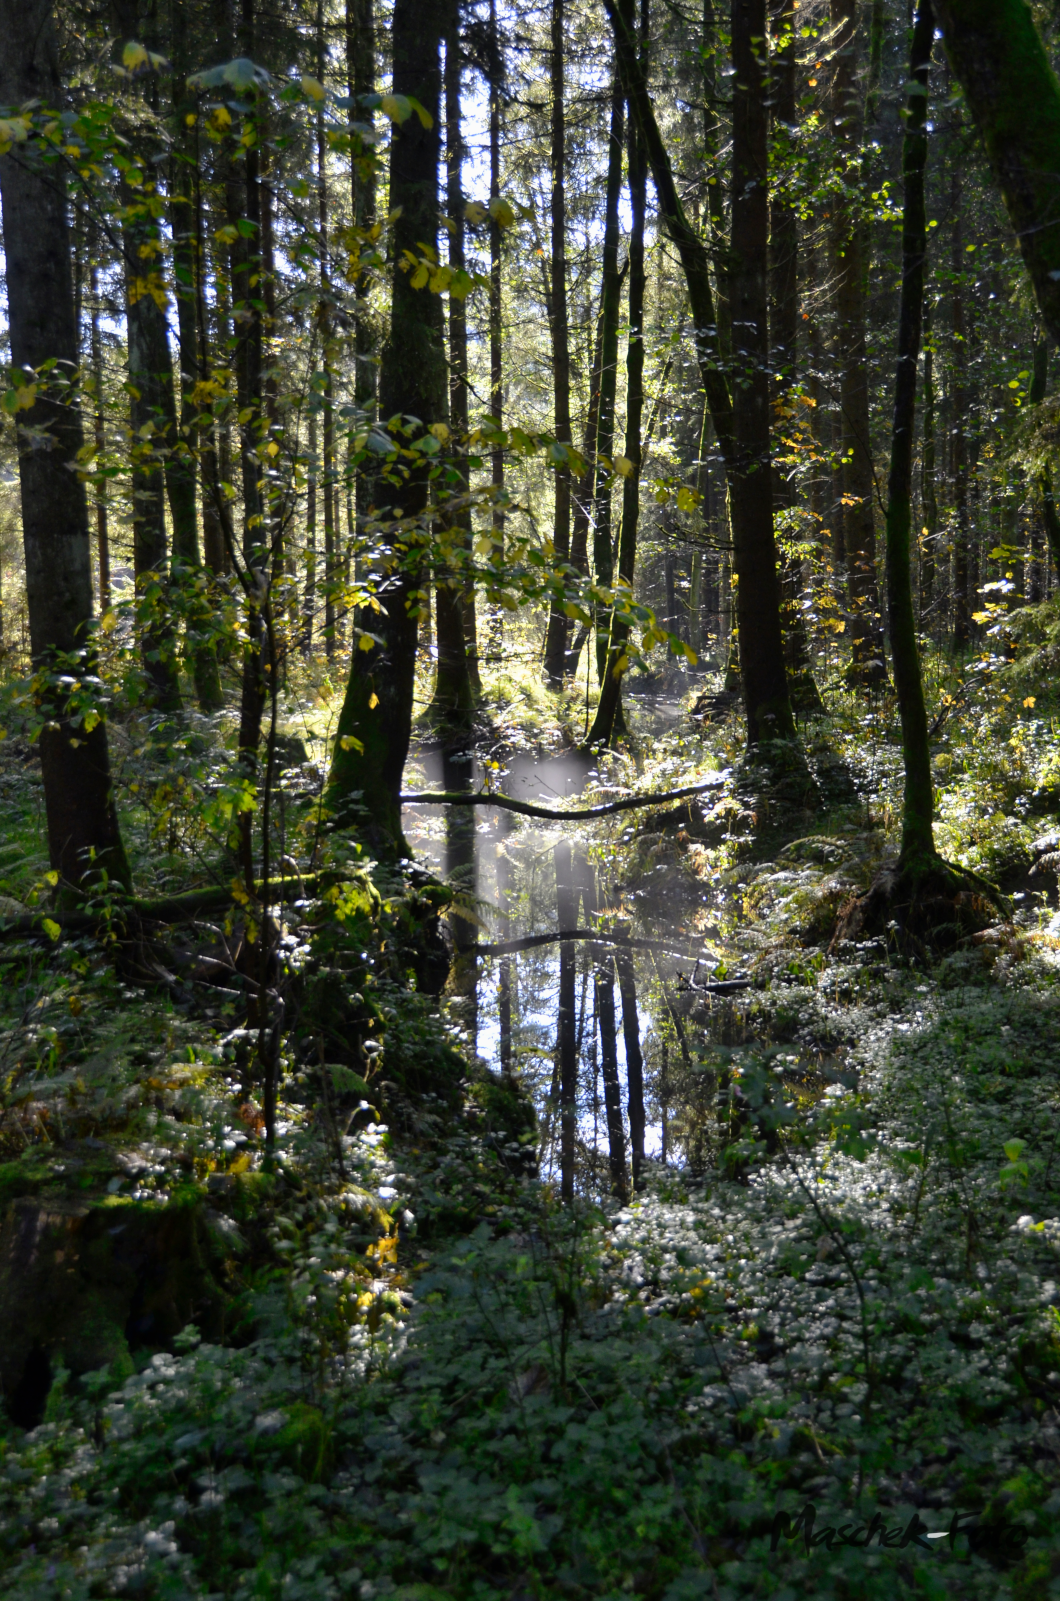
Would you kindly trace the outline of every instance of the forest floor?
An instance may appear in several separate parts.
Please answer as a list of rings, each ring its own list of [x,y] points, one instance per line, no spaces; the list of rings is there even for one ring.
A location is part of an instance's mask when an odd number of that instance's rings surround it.
[[[715,773],[719,783],[696,813],[626,815],[596,841],[647,910],[663,899],[717,950],[716,976],[740,968],[753,985],[721,1009],[687,989],[686,1165],[648,1163],[644,1188],[626,1205],[586,1197],[567,1209],[533,1171],[535,1132],[527,1103],[489,1071],[462,1061],[435,1004],[377,969],[354,997],[375,1076],[291,1052],[281,1090],[276,1159],[265,1161],[238,994],[150,981],[89,939],[5,945],[0,1087],[0,1361],[8,1412],[0,1427],[0,1585],[16,1601],[124,1597],[527,1601],[541,1597],[737,1601],[746,1598],[1047,1597],[1058,1587],[1057,726],[1027,703],[1053,693],[1051,673],[966,698],[935,738],[942,848],[1015,892],[1015,918],[929,966],[909,965],[881,942],[829,951],[827,931],[845,897],[867,884],[894,845],[899,756],[886,716],[845,702],[802,740],[814,800],[741,767],[737,722],[703,726],[684,714],[601,777],[653,792]],[[157,890],[187,886],[173,811],[203,780],[171,760],[157,769],[129,723],[127,784],[156,798],[127,824],[139,872]],[[10,745],[0,770],[0,912],[28,902],[44,875],[38,776],[26,750]],[[562,721],[527,690],[521,737],[563,744]],[[387,885],[371,916],[383,952],[402,924],[399,898]],[[715,1093],[727,1072],[743,1086],[743,1124],[716,1118]],[[321,951],[293,916],[291,950]],[[498,683],[494,738],[513,696]]]

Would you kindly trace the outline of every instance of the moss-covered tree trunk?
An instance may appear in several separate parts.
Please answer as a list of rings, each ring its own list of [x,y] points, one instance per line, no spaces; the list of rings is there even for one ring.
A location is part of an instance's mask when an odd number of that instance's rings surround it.
[[[341,820],[363,817],[370,846],[384,856],[404,851],[399,796],[411,730],[420,597],[423,581],[420,522],[428,510],[429,470],[427,463],[410,467],[406,480],[397,486],[380,476],[373,495],[380,517],[400,505],[404,523],[389,536],[378,593],[381,612],[372,616],[372,630],[383,643],[365,652],[354,639],[348,683],[338,724],[326,796],[328,807]],[[379,406],[382,419],[417,418],[416,431],[447,418],[447,380],[440,297],[413,287],[403,252],[437,246],[440,79],[439,60],[440,15],[432,0],[396,0],[393,16],[393,91],[417,98],[427,114],[428,128],[414,114],[394,129],[390,162],[390,206],[399,212],[394,225],[390,335],[381,357]]]
[[[41,448],[40,437],[18,431],[19,470],[30,643],[35,666],[46,673],[56,653],[82,653],[83,670],[93,671],[90,633],[93,609],[88,514],[84,486],[74,468],[84,441],[80,408],[56,402],[43,384],[34,404],[18,416],[28,429],[44,429],[51,448]],[[66,199],[57,167],[40,159],[32,142],[0,158],[10,357],[15,372],[29,377],[47,361],[56,361],[61,374],[72,375],[79,365]],[[47,697],[54,709],[39,738],[50,863],[64,886],[78,886],[104,871],[114,880],[131,887],[113,799],[106,726],[102,719],[90,729],[73,723],[59,683]],[[56,107],[61,101],[58,53],[51,0],[0,0],[0,102],[13,107],[33,101]]]

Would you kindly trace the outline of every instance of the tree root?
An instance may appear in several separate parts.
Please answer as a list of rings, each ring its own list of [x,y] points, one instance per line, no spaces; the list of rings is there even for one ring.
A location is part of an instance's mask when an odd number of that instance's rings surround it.
[[[884,868],[866,893],[843,906],[829,950],[832,954],[841,943],[880,937],[899,953],[923,963],[949,953],[997,921],[1011,916],[1010,904],[994,885],[971,870],[955,867],[937,855],[904,864],[901,860]]]

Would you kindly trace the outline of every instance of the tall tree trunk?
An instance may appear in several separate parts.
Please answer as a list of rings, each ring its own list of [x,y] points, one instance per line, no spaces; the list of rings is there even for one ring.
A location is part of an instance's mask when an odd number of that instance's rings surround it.
[[[609,1164],[612,1193],[617,1199],[625,1201],[627,1194],[626,1154],[618,1072],[617,1037],[612,956],[610,952],[600,958],[594,977],[596,1006],[601,1048],[601,1069],[604,1088],[605,1110],[609,1152]]]
[[[624,137],[624,103],[618,65],[616,61],[612,89],[605,202],[605,221],[602,254],[601,322],[601,373],[598,406],[596,448],[600,455],[611,457],[614,443],[621,280],[618,262],[619,238],[619,204],[622,181]],[[609,588],[613,581],[611,514],[613,489],[611,473],[598,470],[594,525],[594,576],[597,584]],[[596,652],[598,681],[604,680],[608,653],[608,610],[598,606],[596,620]]]
[[[390,204],[395,211],[390,334],[382,360],[379,402],[381,416],[412,415],[426,427],[447,417],[447,381],[440,297],[412,288],[409,273],[402,270],[403,251],[437,244],[440,81],[439,68],[439,14],[432,0],[395,0],[393,19],[393,93],[414,96],[425,109],[431,126],[424,128],[416,114],[394,128],[391,147]],[[372,627],[383,639],[382,647],[369,652],[354,648],[325,799],[334,813],[343,816],[358,810],[367,814],[369,844],[382,854],[404,853],[399,796],[411,729],[420,590],[424,587],[418,532],[395,532],[388,559],[389,581],[380,593],[381,612]],[[398,494],[405,519],[422,517],[428,508],[429,482],[426,467],[414,467],[397,493],[381,478],[373,498],[382,511]]]
[[[796,213],[784,190],[796,175],[794,142],[797,130],[795,86],[795,0],[771,0],[771,32],[774,43],[771,67],[770,97],[775,149],[780,170],[776,176],[769,209],[770,291],[770,365],[774,378],[772,401],[780,435],[790,433],[791,394],[797,378],[798,280],[799,239]],[[802,563],[798,556],[783,555],[780,566],[782,623],[787,678],[793,707],[801,711],[819,713],[824,710],[813,674],[804,617],[800,603],[803,588]],[[797,505],[792,483],[783,465],[772,466],[773,502],[783,527]],[[796,531],[790,524],[785,530],[790,540]]]
[[[90,232],[89,246],[90,262],[91,340],[90,350],[94,393],[94,442],[98,466],[105,447],[104,373],[100,315],[99,265],[98,260],[99,240],[98,229]],[[111,576],[107,492],[106,479],[100,475],[95,486],[95,505],[100,611],[108,610],[111,602]]]
[[[886,526],[886,550],[889,620],[896,690],[900,709],[905,775],[901,867],[922,865],[936,858],[932,827],[933,799],[930,753],[911,586],[910,561],[911,492],[918,356],[921,338],[926,244],[924,177],[927,154],[926,117],[933,32],[932,0],[920,0],[912,41],[909,80],[918,87],[908,100],[903,146],[904,203],[902,279],[895,398]]]
[[[832,127],[837,149],[838,182],[857,191],[852,201],[838,193],[833,209],[833,241],[837,326],[840,349],[845,558],[851,622],[853,682],[867,689],[885,684],[886,674],[876,565],[875,494],[869,408],[869,378],[866,333],[867,300],[866,289],[865,230],[857,192],[862,154],[864,103],[858,76],[857,0],[830,0],[831,17],[836,34],[834,75],[831,90]]]
[[[89,630],[93,611],[88,511],[84,488],[75,468],[84,441],[80,409],[49,398],[46,379],[33,406],[18,415],[27,428],[48,429],[49,448],[18,430],[19,467],[30,643],[35,665],[43,671],[69,671],[55,656],[78,653],[84,671],[95,670]],[[44,161],[31,141],[0,160],[10,351],[13,370],[29,377],[48,360],[57,362],[59,372],[72,377],[79,364],[70,264],[70,241],[64,192],[53,163]],[[104,874],[129,889],[131,882],[113,799],[105,721],[90,728],[72,722],[61,683],[47,696],[53,710],[39,736],[50,864],[65,888]],[[15,106],[34,101],[59,108],[62,95],[51,0],[0,0],[0,102]]]
[[[490,414],[500,426],[503,418],[501,228],[492,215],[489,225],[490,262],[488,307],[490,362]],[[503,64],[497,24],[496,0],[490,0],[489,11],[488,57],[490,200],[500,199],[501,107]],[[495,550],[503,558],[504,542],[504,512],[502,503],[505,486],[504,449],[498,444],[491,450],[492,528]],[[496,605],[491,622],[490,651],[494,659],[500,660],[503,642],[503,608]]]
[[[576,1041],[575,990],[575,955],[573,942],[562,941],[559,948],[559,982],[557,1047],[560,1088],[561,1136],[561,1199],[569,1205],[574,1199],[574,1169],[577,1120],[578,1055]],[[561,842],[554,847],[554,862],[556,877],[558,929],[564,931],[576,927],[576,897],[573,884],[571,846]]]
[[[768,154],[766,48],[767,29],[765,0],[733,0],[731,23],[733,59],[733,159],[731,283],[733,402],[735,460],[731,480],[731,506],[737,577],[737,601],[741,672],[748,713],[749,739],[788,737],[793,733],[779,622],[780,600],[773,522],[768,360],[767,272],[768,248]]]
[[[193,678],[200,710],[209,714],[220,709],[223,699],[216,649],[211,636],[214,608],[205,577],[200,551],[196,502],[198,431],[196,420],[198,408],[192,397],[199,374],[199,280],[205,266],[198,255],[199,231],[191,184],[196,155],[190,145],[186,119],[196,108],[186,89],[187,67],[177,49],[171,94],[174,135],[170,161],[169,204],[178,335],[180,386],[179,430],[167,464],[167,482],[173,531],[173,566],[181,570],[186,584],[195,584],[194,602],[186,605],[185,623]],[[175,46],[180,36],[179,22],[171,0],[170,33]]]
[[[925,614],[931,610],[936,575],[935,570],[939,539],[939,517],[936,480],[936,398],[934,368],[934,345],[932,333],[932,303],[929,299],[924,305],[923,324],[924,339],[922,444],[921,459],[921,509],[922,513],[919,626],[923,628]]]
[[[746,473],[738,454],[734,432],[734,415],[728,384],[720,363],[719,336],[707,256],[702,241],[685,216],[633,37],[618,8],[617,0],[603,0],[615,35],[627,98],[644,137],[662,222],[679,253],[688,291],[696,352],[718,446],[726,466],[733,510],[734,564],[744,597],[738,596],[738,631],[749,745],[763,737],[788,736],[793,728],[784,669],[772,512],[767,495],[765,519],[750,517],[746,499],[737,513],[737,479]],[[765,240],[758,269],[764,274]],[[759,495],[757,505],[761,514],[764,497]]]
[[[312,647],[317,598],[317,510],[319,470],[317,413],[311,409],[308,418],[308,459],[305,528],[305,579],[303,596],[301,644],[304,654],[309,655]]]
[[[1052,469],[1048,459],[1038,472],[1036,485],[1038,509],[1050,559],[1056,572],[1061,570],[1061,541],[1059,537],[1059,522],[1054,490]],[[1030,406],[1040,406],[1046,395],[1048,360],[1048,351],[1046,339],[1037,336],[1033,351],[1032,380],[1028,397]]]
[[[551,56],[551,204],[550,309],[554,402],[554,437],[561,450],[572,443],[570,415],[570,357],[567,300],[566,235],[566,132],[564,70],[565,0],[551,0],[550,50]],[[552,540],[555,564],[566,565],[570,555],[571,475],[567,464],[558,464],[554,470],[554,516]],[[554,688],[562,685],[566,652],[568,621],[561,602],[554,599],[550,607],[543,666],[547,683]]]
[[[639,1188],[644,1159],[645,1110],[644,1097],[643,1062],[640,1041],[640,1022],[638,1014],[635,971],[632,955],[629,950],[618,949],[615,958],[622,1007],[622,1017],[627,1073],[628,1106],[633,1184],[635,1190]]]
[[[1019,243],[1043,321],[1056,348],[1059,340],[1058,85],[1027,0],[936,0],[948,59],[967,101]]]
[[[431,710],[432,719],[453,729],[469,727],[475,691],[469,648],[469,631],[474,648],[474,590],[469,605],[468,586],[460,568],[471,553],[471,515],[466,506],[450,512],[443,503],[442,514],[446,527],[442,545],[453,550],[453,563],[440,562],[436,569],[436,634],[438,647],[436,681]],[[447,199],[450,265],[461,271],[465,266],[464,215],[460,113],[461,82],[457,4],[451,3],[445,42],[445,80]],[[458,479],[452,487],[457,496],[467,496],[469,484],[465,446],[468,430],[468,349],[466,305],[461,295],[449,296],[449,389],[450,423],[456,448],[450,464]]]
[[[968,648],[970,637],[970,561],[969,460],[967,417],[969,404],[967,327],[964,289],[965,267],[962,220],[962,184],[959,164],[952,165],[950,189],[951,211],[951,314],[953,391],[952,426],[950,444],[952,489],[954,502],[953,583],[953,622],[952,647],[957,654]]]
[[[324,630],[325,652],[329,663],[334,659],[336,648],[336,598],[338,583],[337,539],[334,486],[336,465],[333,368],[336,355],[333,328],[330,258],[330,226],[327,169],[327,146],[322,105],[316,116],[318,230],[320,270],[320,296],[318,319],[324,380],[322,402],[322,467],[321,484],[324,550]],[[326,68],[325,25],[323,0],[317,0],[316,25],[318,78],[323,84]]]
[[[346,34],[348,87],[351,98],[371,95],[375,88],[376,61],[373,0],[346,0]],[[354,401],[370,422],[375,418],[376,384],[375,341],[368,308],[369,278],[361,273],[355,286]],[[373,150],[369,148],[351,162],[351,213],[355,227],[368,228],[374,223],[376,207],[376,164]],[[362,521],[371,496],[371,479],[362,471],[357,477],[357,515]],[[354,113],[358,121],[374,125],[374,113],[359,105]]]
[[[701,67],[704,89],[703,116],[703,132],[706,162],[707,207],[710,225],[711,259],[714,274],[719,346],[724,358],[728,357],[731,339],[728,276],[729,270],[729,243],[726,222],[725,174],[722,158],[723,139],[718,108],[719,97],[717,63],[718,43],[714,0],[703,0],[701,48]]]
[[[165,515],[165,463],[174,443],[176,424],[171,361],[165,315],[160,303],[163,293],[161,276],[154,262],[159,230],[152,219],[154,184],[148,179],[138,193],[123,184],[122,242],[125,285],[132,501],[133,565],[140,602],[141,652],[154,706],[165,712],[180,711],[181,700],[175,640],[169,608],[169,567]]]
[[[629,331],[627,355],[627,402],[624,454],[631,467],[622,480],[622,506],[618,547],[618,581],[632,594],[636,559],[642,453],[642,419],[644,400],[644,308],[646,284],[644,234],[647,187],[647,165],[644,136],[633,117],[628,126],[628,180],[631,210],[629,262]],[[628,627],[612,613],[607,655],[595,717],[586,743],[606,746],[623,726],[621,684]],[[648,31],[648,0],[641,0],[640,47],[643,53]]]

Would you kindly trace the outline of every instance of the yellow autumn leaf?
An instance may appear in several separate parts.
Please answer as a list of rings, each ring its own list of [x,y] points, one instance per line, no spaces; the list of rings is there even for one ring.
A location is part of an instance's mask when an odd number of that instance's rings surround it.
[[[678,509],[684,512],[690,512],[696,509],[701,499],[700,495],[694,490],[686,486],[682,486],[679,490],[677,496],[677,503]]]
[[[134,72],[148,64],[149,56],[147,49],[136,41],[129,41],[124,47],[122,54],[122,62],[127,71]]]
[[[100,626],[102,631],[109,634],[114,631],[118,620],[117,614],[113,609],[109,609],[102,614],[100,621]]]
[[[450,439],[450,431],[447,425],[443,422],[436,422],[430,426],[429,432],[444,446]]]
[[[25,117],[0,119],[0,140],[5,146],[15,143],[23,142],[27,139],[31,125],[29,118]]]
[[[228,1170],[229,1174],[237,1175],[247,1171],[250,1168],[252,1159],[250,1152],[244,1152],[231,1163]]]
[[[412,288],[419,289],[425,286],[429,280],[429,268],[425,265],[421,264],[412,275],[410,282]]]
[[[42,926],[44,931],[52,942],[57,941],[61,933],[60,925],[47,917],[42,920]]]
[[[464,214],[467,221],[475,227],[485,222],[488,215],[486,207],[480,201],[471,201],[466,205]]]
[[[501,197],[497,197],[490,202],[489,209],[490,214],[498,224],[501,229],[505,229],[514,225],[515,220],[515,213],[511,205]]]
[[[385,116],[393,122],[400,124],[404,123],[412,113],[412,107],[408,98],[404,95],[384,94],[381,99],[380,106]]]
[[[310,75],[303,75],[300,80],[301,92],[308,98],[321,103],[325,98],[325,89],[318,79]]]
[[[1029,709],[1034,708],[1036,701],[1036,696],[1028,696],[1022,703],[1023,707]]]
[[[368,708],[373,711],[379,704],[379,699],[376,693],[373,692],[368,701]]]
[[[375,641],[371,635],[363,632],[360,636],[358,644],[358,648],[363,651],[369,651],[374,647]]]
[[[619,455],[614,458],[613,465],[615,471],[624,477],[631,477],[634,472],[634,463],[627,457]]]
[[[44,882],[54,888],[58,883],[59,875],[56,870],[51,870],[44,874]]]
[[[339,745],[343,751],[355,750],[359,754],[363,754],[364,748],[363,743],[354,736],[350,735],[340,736]]]

